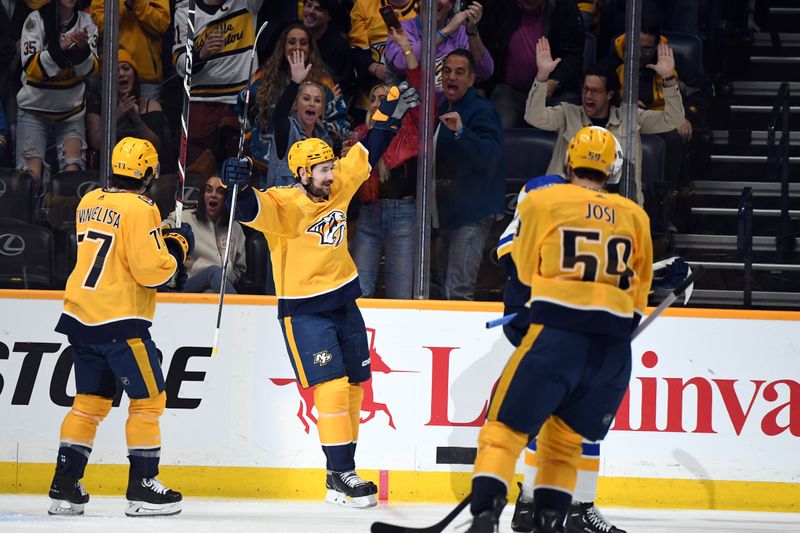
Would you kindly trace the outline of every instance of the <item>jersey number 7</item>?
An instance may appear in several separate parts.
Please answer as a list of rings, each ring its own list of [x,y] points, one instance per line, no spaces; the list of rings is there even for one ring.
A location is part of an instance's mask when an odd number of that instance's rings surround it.
[[[99,242],[94,258],[83,284],[83,288],[95,289],[101,277],[105,264],[105,260],[113,244],[114,238],[114,234],[108,234],[93,230],[90,230],[85,233],[78,234],[78,243],[80,244],[87,240]]]

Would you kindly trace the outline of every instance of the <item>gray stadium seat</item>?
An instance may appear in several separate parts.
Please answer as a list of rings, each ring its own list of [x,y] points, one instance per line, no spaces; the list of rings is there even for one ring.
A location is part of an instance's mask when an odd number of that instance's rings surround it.
[[[20,221],[28,223],[32,222],[33,212],[33,180],[30,174],[26,172],[21,172],[15,169],[7,168],[2,168],[0,171],[0,218],[6,218]]]
[[[13,289],[53,289],[54,252],[53,241],[53,236],[50,230],[42,226],[3,219],[0,223],[0,288]]]
[[[51,176],[43,204],[46,210],[46,222],[56,231],[73,231],[75,224],[75,214],[79,201],[89,192],[104,185],[101,182],[97,171],[89,170],[81,171],[63,171]]]
[[[162,220],[175,210],[175,195],[177,188],[177,174],[166,174],[161,176],[158,180],[155,180],[147,194],[158,206]],[[186,175],[185,179],[184,202],[184,209],[190,209],[196,207],[197,203],[202,199],[203,189],[207,177],[203,175],[191,173]]]
[[[583,63],[583,72],[585,73],[589,66],[594,65],[597,60],[596,53],[597,55],[597,45],[596,38],[590,33],[586,33],[584,42]]]
[[[659,188],[664,182],[664,171],[666,147],[665,141],[658,135],[642,134],[641,139],[642,152],[641,173],[646,205],[649,209],[659,205]]]
[[[703,49],[703,43],[699,36],[692,34],[680,32],[664,32],[663,34],[669,41],[669,45],[672,49],[674,54],[676,65],[676,70],[680,79],[691,81],[705,76]]]

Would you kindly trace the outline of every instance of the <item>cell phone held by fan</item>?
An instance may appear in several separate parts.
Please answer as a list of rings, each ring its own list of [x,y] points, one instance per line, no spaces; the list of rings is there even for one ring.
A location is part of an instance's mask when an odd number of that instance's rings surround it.
[[[387,28],[394,28],[399,31],[401,29],[401,25],[399,20],[393,8],[387,5],[380,8],[379,12]]]

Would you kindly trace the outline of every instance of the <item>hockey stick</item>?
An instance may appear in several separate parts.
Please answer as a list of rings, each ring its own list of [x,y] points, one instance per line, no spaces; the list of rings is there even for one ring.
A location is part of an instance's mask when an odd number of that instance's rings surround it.
[[[653,312],[648,315],[631,335],[631,341],[635,340],[660,314],[674,303],[685,291],[690,295],[694,282],[702,276],[705,272],[701,266],[697,266],[695,270],[672,291],[657,307]]]
[[[195,0],[189,0],[187,16],[187,23],[185,71],[183,82],[184,96],[181,114],[181,137],[178,164],[178,182],[176,191],[175,224],[177,228],[181,227],[183,204],[184,204],[185,184],[189,118],[190,108],[190,93],[194,43]]]
[[[432,526],[421,528],[408,527],[390,524],[382,522],[377,522],[373,523],[370,529],[371,533],[440,533],[468,506],[471,500],[471,492],[446,516],[441,520]]]
[[[486,329],[491,329],[495,327],[506,325],[516,318],[518,313],[510,313],[499,318],[487,321],[485,324]],[[654,271],[667,266],[680,257],[676,256],[671,258],[660,261],[653,264],[653,269]],[[693,290],[693,283],[691,283],[687,286],[683,288],[685,289],[684,305],[688,304],[690,298]],[[688,279],[692,276],[692,271],[689,267],[687,276],[673,291],[682,285]],[[695,280],[700,277],[697,276],[691,279]],[[672,300],[671,304],[676,300]]]
[[[234,183],[231,192],[231,207],[229,217],[223,262],[221,281],[220,285],[218,311],[212,349],[212,355],[216,354],[218,350],[218,344],[228,267],[230,259],[230,248],[232,229],[235,218],[236,205],[238,193],[238,183]],[[248,80],[245,88],[243,109],[242,116],[240,123],[240,137],[238,146],[237,157],[242,160],[244,153],[244,143],[247,126],[250,97],[250,80],[253,70],[253,62],[256,56],[257,44],[260,36],[269,23],[265,21],[258,30],[254,38],[249,65],[248,76]]]

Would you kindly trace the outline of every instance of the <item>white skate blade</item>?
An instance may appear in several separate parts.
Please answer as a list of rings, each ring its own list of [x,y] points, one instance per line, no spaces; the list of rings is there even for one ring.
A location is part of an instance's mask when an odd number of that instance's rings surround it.
[[[156,504],[140,501],[128,501],[128,506],[124,514],[129,517],[165,516],[178,515],[182,510],[180,502],[178,502],[167,504]]]
[[[376,494],[359,497],[348,497],[343,493],[332,489],[328,489],[326,494],[325,501],[329,503],[355,508],[366,508],[375,507],[377,504]]]
[[[51,499],[51,505],[48,511],[48,515],[63,516],[76,516],[83,515],[85,504],[74,504],[65,500],[61,500]]]

